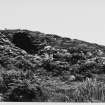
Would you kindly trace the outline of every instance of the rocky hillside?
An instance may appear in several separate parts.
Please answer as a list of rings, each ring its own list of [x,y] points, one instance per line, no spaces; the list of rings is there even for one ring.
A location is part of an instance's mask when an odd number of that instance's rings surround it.
[[[22,102],[22,101],[47,102],[97,102],[95,101],[101,102],[105,101],[105,84],[104,86],[105,80],[105,46],[90,43],[75,39],[65,38],[67,37],[61,37],[57,35],[49,34],[42,33],[37,31],[21,30],[17,29],[19,30],[0,30],[0,100],[3,101],[13,101]]]

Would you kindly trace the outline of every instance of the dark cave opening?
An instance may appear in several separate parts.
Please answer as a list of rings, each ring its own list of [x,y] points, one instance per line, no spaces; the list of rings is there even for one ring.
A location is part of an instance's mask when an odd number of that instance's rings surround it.
[[[13,35],[13,43],[18,47],[24,50],[28,53],[29,53],[33,54],[35,51],[35,47],[32,42],[30,36],[29,38],[28,33],[20,32],[16,33]]]

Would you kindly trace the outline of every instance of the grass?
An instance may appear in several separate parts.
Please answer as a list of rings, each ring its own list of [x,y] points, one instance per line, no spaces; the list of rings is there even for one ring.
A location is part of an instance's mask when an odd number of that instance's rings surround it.
[[[54,87],[53,88],[51,87],[52,88],[48,87],[43,89],[44,93],[48,95],[46,96],[49,97],[47,101],[52,102],[105,102],[105,86],[104,82],[100,82],[95,79],[86,79],[86,81],[82,82],[78,85],[78,84],[73,86],[68,89],[62,89]]]
[[[105,82],[103,77],[92,79],[87,79],[82,82],[72,82],[67,85],[67,83],[65,82],[60,81],[60,79],[54,78],[53,79],[49,78],[44,80],[42,77],[42,79],[36,76],[36,77],[29,72],[25,72],[12,70],[8,71],[0,70],[3,72],[0,72],[0,86],[1,92],[0,99],[2,102],[3,98],[7,97],[9,99],[6,101],[11,101],[8,97],[15,94],[15,96],[17,95],[17,96],[16,98],[21,96],[22,94],[24,97],[27,95],[24,95],[23,92],[26,88],[27,90],[26,94],[29,95],[31,94],[32,95],[36,97],[38,97],[36,98],[32,97],[31,101],[50,102],[105,102]],[[20,92],[18,96],[17,94],[18,92],[18,89],[20,89],[21,93]],[[36,84],[37,81],[41,82],[40,84]],[[40,90],[37,89],[37,86],[35,85],[38,85],[38,87]],[[28,98],[27,97],[26,98],[20,100],[25,101],[23,100]],[[40,96],[41,93],[44,96]],[[40,93],[40,94],[37,92],[37,91],[41,92]],[[34,80],[32,83],[32,79]],[[36,92],[37,94],[37,96],[36,96]],[[34,76],[33,78],[31,77]],[[16,93],[13,92],[15,91]],[[17,100],[19,101],[18,98]],[[36,91],[35,89],[36,87]],[[7,94],[8,92],[8,96]],[[5,91],[6,90],[8,91]]]

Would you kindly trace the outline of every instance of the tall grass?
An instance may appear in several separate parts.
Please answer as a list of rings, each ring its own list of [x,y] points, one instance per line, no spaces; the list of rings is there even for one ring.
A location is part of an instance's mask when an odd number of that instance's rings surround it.
[[[67,89],[63,89],[55,88],[55,91],[53,87],[53,90],[49,89],[51,88],[47,88],[47,91],[46,90],[45,94],[47,93],[47,97],[49,97],[48,101],[55,102],[105,102],[105,86],[104,82],[100,82],[95,79],[86,79],[86,81],[82,82],[78,85],[72,86],[71,88]]]
[[[105,102],[105,86],[104,82],[97,81],[96,79],[86,79],[86,81],[82,82],[75,90],[73,93],[74,99],[76,102],[88,102],[86,101],[91,102],[97,102],[95,101],[100,102]]]

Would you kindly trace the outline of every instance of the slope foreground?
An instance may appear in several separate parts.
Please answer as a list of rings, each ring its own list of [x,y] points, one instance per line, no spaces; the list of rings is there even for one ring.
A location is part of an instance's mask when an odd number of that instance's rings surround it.
[[[105,46],[90,43],[75,39],[72,39],[58,36],[58,35],[49,34],[45,34],[37,31],[21,30],[0,30],[0,101],[13,102],[105,102]]]

